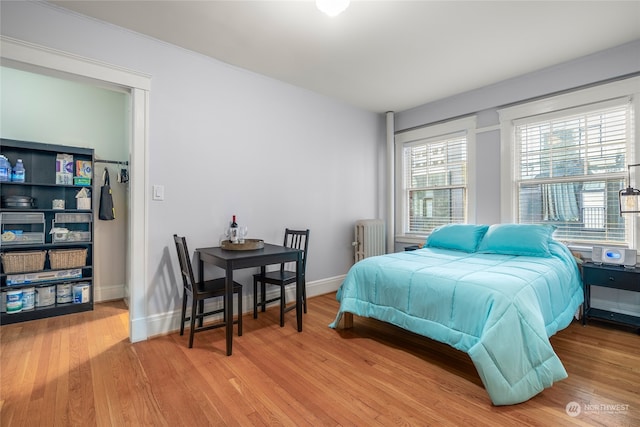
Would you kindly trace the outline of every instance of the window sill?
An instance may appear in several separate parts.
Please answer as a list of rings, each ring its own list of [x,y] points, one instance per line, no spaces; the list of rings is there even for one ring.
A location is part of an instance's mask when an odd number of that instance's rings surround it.
[[[424,243],[426,240],[427,236],[402,235],[396,235],[395,238],[395,242],[401,244],[417,244]]]

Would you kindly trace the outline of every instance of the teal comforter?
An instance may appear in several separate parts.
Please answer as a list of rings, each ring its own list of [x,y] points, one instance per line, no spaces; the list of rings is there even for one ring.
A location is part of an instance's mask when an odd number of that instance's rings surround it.
[[[568,326],[583,300],[582,284],[574,258],[564,245],[554,241],[550,243],[551,257],[537,257],[471,253],[442,249],[430,248],[366,258],[352,266],[338,292],[339,312],[330,327],[336,328],[344,312],[378,319],[447,344],[469,354],[493,403],[497,405],[508,405],[526,401],[557,381],[568,377],[565,369],[550,344],[549,337]]]

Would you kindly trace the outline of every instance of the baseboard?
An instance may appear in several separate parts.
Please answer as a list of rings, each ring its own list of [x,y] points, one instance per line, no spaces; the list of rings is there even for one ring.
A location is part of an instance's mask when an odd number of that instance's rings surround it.
[[[134,343],[145,340],[150,336],[147,332],[147,323],[146,319],[142,318],[140,319],[130,319],[129,325],[130,329],[130,341]]]
[[[147,317],[147,332],[149,338],[160,335],[164,335],[179,330],[180,326],[180,306],[171,312],[162,313]],[[333,277],[310,282],[307,283],[307,298],[334,292],[338,289],[344,279],[345,275]],[[253,311],[253,296],[251,292],[245,293],[242,300],[243,310],[245,314]],[[222,307],[221,301],[205,305],[205,310],[211,310]],[[295,297],[295,290],[292,286],[291,289],[287,289],[287,300],[292,301]],[[279,291],[275,288],[267,293],[267,298],[275,297]],[[208,319],[215,320],[215,315]],[[234,299],[234,310],[237,305]],[[222,315],[217,317],[221,319]]]
[[[307,296],[310,298],[314,296],[322,295],[336,291],[342,283],[346,275],[342,275],[333,277],[319,280],[307,283]]]

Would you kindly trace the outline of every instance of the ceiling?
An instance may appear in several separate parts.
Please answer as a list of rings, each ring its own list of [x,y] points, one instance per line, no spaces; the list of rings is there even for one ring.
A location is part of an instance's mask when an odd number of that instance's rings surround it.
[[[312,0],[286,1],[136,1],[64,0],[51,3],[217,59],[345,102],[372,112],[400,111],[481,87],[640,39],[640,1],[352,1],[347,10],[333,19],[317,10]]]

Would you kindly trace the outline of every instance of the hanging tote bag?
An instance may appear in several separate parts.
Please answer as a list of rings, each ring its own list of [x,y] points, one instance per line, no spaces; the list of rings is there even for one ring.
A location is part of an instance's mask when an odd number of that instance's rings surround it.
[[[109,173],[106,167],[103,174],[103,185],[101,188],[100,198],[99,215],[99,220],[115,220],[115,209],[113,204],[112,191],[110,186],[110,182]]]

